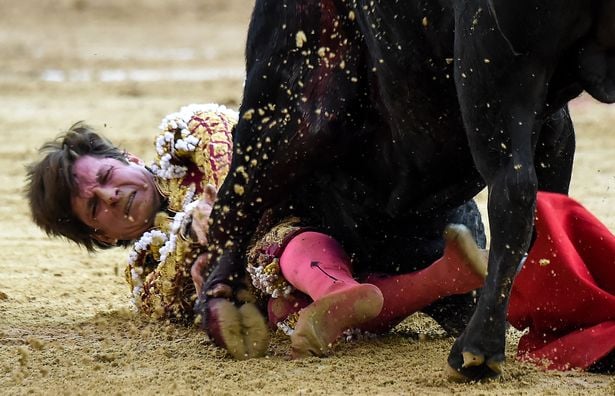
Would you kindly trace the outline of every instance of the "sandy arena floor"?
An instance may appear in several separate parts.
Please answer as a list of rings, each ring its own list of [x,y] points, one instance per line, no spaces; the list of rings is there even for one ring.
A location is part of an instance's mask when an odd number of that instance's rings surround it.
[[[450,384],[442,378],[442,368],[453,339],[444,337],[436,325],[421,316],[413,316],[390,335],[374,340],[341,344],[332,358],[289,361],[286,356],[288,341],[280,336],[266,358],[239,362],[229,359],[223,351],[210,345],[198,330],[144,321],[127,310],[129,290],[123,279],[125,250],[92,255],[62,241],[48,239],[30,223],[28,209],[21,192],[24,184],[24,165],[36,158],[37,147],[76,121],[87,120],[121,146],[149,160],[152,150],[151,140],[162,117],[188,103],[219,102],[236,108],[241,98],[244,37],[252,3],[247,0],[105,0],[0,0],[0,165],[5,171],[0,174],[0,248],[0,394],[422,394],[615,394],[614,377],[576,372],[546,372],[513,360],[517,334],[511,333],[505,374],[495,382],[467,385]],[[615,118],[615,109],[583,98],[572,105],[578,132],[578,151],[571,194],[589,207],[611,230],[615,230]]]

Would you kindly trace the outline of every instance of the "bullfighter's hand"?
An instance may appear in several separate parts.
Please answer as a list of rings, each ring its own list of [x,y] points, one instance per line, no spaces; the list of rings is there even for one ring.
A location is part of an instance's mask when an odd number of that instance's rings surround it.
[[[228,285],[222,283],[218,283],[204,293],[209,297],[222,298],[232,298],[234,293],[233,294],[233,289]]]
[[[207,252],[199,256],[194,262],[191,268],[191,276],[196,289],[197,296],[201,295],[201,292],[204,280],[202,274],[203,270],[208,264],[210,256]]]
[[[204,280],[202,275],[205,269],[209,264],[211,257],[211,253],[203,253],[196,259],[191,268],[191,276],[196,289],[197,296],[200,296],[202,291]],[[233,291],[231,287],[222,283],[218,283],[205,292],[206,296],[210,297],[231,298],[233,295]]]
[[[192,222],[191,229],[199,244],[206,245],[208,241],[207,236],[209,229],[209,220],[217,194],[217,192],[214,186],[209,183],[205,188],[203,198],[199,200],[192,213]]]

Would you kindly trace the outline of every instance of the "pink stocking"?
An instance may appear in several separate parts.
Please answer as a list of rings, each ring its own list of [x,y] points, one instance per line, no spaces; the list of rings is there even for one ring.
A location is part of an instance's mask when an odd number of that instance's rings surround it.
[[[411,273],[392,276],[369,275],[364,281],[379,287],[384,297],[384,305],[382,310],[376,318],[360,326],[362,330],[378,333],[386,332],[408,316],[441,298],[451,295],[466,293],[482,286],[486,273],[487,259],[486,252],[479,249],[470,234],[466,227],[456,225],[449,225],[445,233],[446,244],[443,256],[425,269]]]
[[[383,306],[382,295],[378,288],[369,284],[361,284],[352,278],[350,261],[340,245],[332,237],[316,232],[304,232],[293,238],[286,247],[280,259],[280,265],[284,276],[290,284],[311,297],[315,301],[299,312],[299,318],[291,339],[293,356],[297,357],[326,354],[335,340],[348,328],[353,328],[377,316]]]

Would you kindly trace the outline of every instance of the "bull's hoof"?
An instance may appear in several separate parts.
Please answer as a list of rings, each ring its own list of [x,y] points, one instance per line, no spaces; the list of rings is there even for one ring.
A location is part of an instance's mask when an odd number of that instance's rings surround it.
[[[468,352],[463,352],[460,360],[449,355],[449,360],[445,370],[445,375],[448,380],[454,382],[470,382],[493,379],[501,375],[503,363],[504,359],[494,357],[486,361],[484,355],[480,354],[475,354]]]
[[[214,342],[219,346],[224,348],[236,359],[241,360],[263,356],[266,352],[269,341],[269,333],[268,328],[264,319],[254,304],[248,303],[244,304],[239,308],[233,303],[225,299],[217,298],[207,301],[207,317],[206,330]]]
[[[466,368],[459,370],[447,365],[445,369],[445,375],[446,379],[452,382],[464,383],[482,381],[486,380],[490,380],[498,377],[502,372],[495,372],[485,365],[477,366],[472,366],[470,369]]]
[[[243,340],[248,357],[259,357],[264,356],[269,345],[269,330],[265,320],[256,306],[251,303],[247,303],[238,308],[241,316]]]
[[[463,359],[463,363],[462,367],[465,368],[475,366],[480,366],[484,361],[484,355],[476,355],[470,352],[463,352],[462,355]]]

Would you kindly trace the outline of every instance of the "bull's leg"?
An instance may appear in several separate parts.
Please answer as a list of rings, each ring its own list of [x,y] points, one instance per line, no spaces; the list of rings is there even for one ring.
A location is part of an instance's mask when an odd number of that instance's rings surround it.
[[[348,34],[349,17],[346,12],[340,12],[335,1],[308,2],[293,1],[285,2],[257,1],[249,29],[247,51],[247,77],[239,121],[234,134],[234,154],[230,171],[218,194],[218,199],[212,214],[209,240],[211,245],[212,263],[205,273],[206,282],[199,300],[204,301],[211,296],[233,298],[242,287],[245,279],[245,263],[243,255],[265,209],[275,207],[292,212],[290,205],[284,203],[293,187],[300,183],[303,177],[316,169],[334,166],[349,145],[344,143],[349,137],[348,132],[360,133],[361,125],[345,115],[357,112],[361,82],[358,78],[360,59],[358,47],[352,43],[356,38],[352,29]],[[202,308],[207,313],[206,303]]]
[[[454,344],[448,359],[452,371],[465,379],[477,379],[499,375],[505,355],[506,317],[510,291],[518,265],[530,243],[538,182],[533,156],[541,125],[536,116],[543,113],[550,78],[554,68],[553,59],[557,59],[558,37],[552,31],[559,32],[561,21],[556,21],[541,34],[541,48],[532,48],[539,38],[524,36],[511,23],[522,15],[533,25],[531,18],[542,18],[530,9],[525,10],[510,3],[505,3],[506,10],[489,8],[496,4],[488,1],[482,6],[466,3],[456,11],[455,54],[455,78],[464,124],[475,163],[488,186],[488,210],[491,234],[488,276],[475,312],[467,327]],[[546,43],[545,39],[554,39],[555,43]]]
[[[539,190],[559,193],[564,194],[568,194],[572,170],[575,147],[575,141],[574,130],[567,107],[565,107],[550,116],[544,124],[540,133],[539,140],[536,146],[535,161]]]
[[[456,341],[449,357],[449,365],[464,377],[472,379],[494,376],[500,374],[505,351],[506,316],[510,290],[518,264],[529,246],[537,186],[537,182],[531,157],[531,146],[527,135],[526,148],[520,146],[517,152],[508,163],[504,163],[486,177],[489,187],[489,199],[488,208],[491,231],[491,240],[488,270],[488,275],[475,311],[468,325],[462,334]],[[480,168],[495,166],[477,158]],[[478,157],[485,153],[478,153]]]
[[[484,160],[487,154],[475,146],[481,146],[480,139],[470,137],[471,144],[475,149],[476,161],[489,186],[489,210],[492,234],[491,249],[499,250],[498,254],[490,256],[490,272],[495,279],[490,280],[482,296],[473,319],[465,332],[455,345],[449,359],[450,365],[467,378],[473,378],[497,375],[501,369],[500,365],[504,358],[504,345],[496,345],[497,341],[503,339],[505,331],[505,318],[508,296],[518,261],[528,247],[528,240],[523,239],[531,234],[535,189],[567,194],[569,186],[575,145],[573,128],[567,109],[562,109],[549,117],[542,126],[535,124],[534,129],[540,130],[535,148],[535,161],[531,157],[531,149],[535,145],[530,140],[530,131],[523,132],[519,128],[524,122],[532,125],[532,117],[508,125],[513,135],[503,145],[511,147],[510,164],[491,174],[492,163]],[[516,229],[508,236],[506,229]],[[483,326],[492,330],[481,329],[474,326]],[[524,147],[516,147],[520,142]],[[535,174],[531,171],[535,165]],[[486,337],[482,341],[477,337]]]
[[[449,365],[467,378],[474,379],[498,375],[501,371],[501,365],[504,360],[506,316],[510,290],[518,264],[529,245],[537,184],[535,174],[530,160],[518,162],[516,166],[521,165],[528,168],[520,175],[513,164],[503,167],[493,178],[489,178],[489,202],[488,207],[491,230],[491,245],[488,269],[488,276],[475,312],[467,327],[455,343],[449,357]]]

